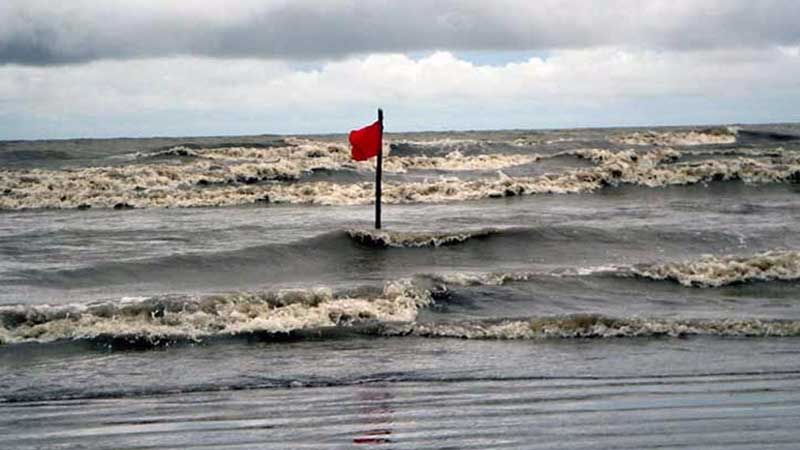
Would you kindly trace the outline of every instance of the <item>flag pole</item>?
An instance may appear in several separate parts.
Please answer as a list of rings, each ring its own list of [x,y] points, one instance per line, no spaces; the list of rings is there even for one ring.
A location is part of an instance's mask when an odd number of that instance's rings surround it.
[[[378,120],[380,124],[381,138],[381,147],[378,152],[377,156],[376,169],[375,198],[375,229],[377,230],[381,229],[381,194],[382,186],[381,188],[382,176],[382,153],[383,131],[383,111],[379,107],[378,112]]]

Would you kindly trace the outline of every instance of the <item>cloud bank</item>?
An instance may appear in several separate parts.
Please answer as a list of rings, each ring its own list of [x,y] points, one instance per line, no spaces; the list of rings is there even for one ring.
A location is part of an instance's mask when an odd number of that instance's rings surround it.
[[[608,47],[639,48],[664,51],[681,50],[747,49],[800,44],[800,2],[789,0],[650,0],[611,0],[600,2],[573,0],[403,0],[311,0],[231,1],[193,0],[189,2],[157,0],[54,1],[40,0],[5,0],[0,3],[0,64],[46,65],[89,62],[104,59],[128,59],[188,56],[223,58],[312,59],[332,60],[367,53],[420,52],[439,50],[528,50],[579,49]]]
[[[89,135],[102,136],[171,134],[176,135],[343,132],[373,116],[376,105],[387,110],[387,128],[391,131],[429,129],[488,128],[521,128],[630,125],[654,123],[718,123],[722,122],[800,120],[795,106],[800,100],[800,50],[796,47],[784,47],[766,51],[721,50],[686,52],[629,51],[612,48],[555,51],[548,57],[497,66],[476,65],[449,52],[436,52],[417,60],[402,54],[378,54],[329,62],[317,69],[297,70],[289,63],[256,59],[162,58],[131,61],[104,61],[61,67],[9,66],[0,78],[0,135],[24,137]]]

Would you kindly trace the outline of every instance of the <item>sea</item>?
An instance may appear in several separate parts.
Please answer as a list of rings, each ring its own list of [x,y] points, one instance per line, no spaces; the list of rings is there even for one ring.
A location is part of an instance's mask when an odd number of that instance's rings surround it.
[[[800,437],[800,124],[393,133],[388,120],[383,151],[382,229],[374,230],[375,160],[353,162],[345,135],[90,139],[0,142],[0,449],[797,449]]]

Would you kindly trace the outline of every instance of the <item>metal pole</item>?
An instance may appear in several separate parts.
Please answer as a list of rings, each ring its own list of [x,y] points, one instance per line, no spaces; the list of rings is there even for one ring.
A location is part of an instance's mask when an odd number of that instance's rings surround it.
[[[383,113],[382,109],[378,109],[378,120],[380,124],[381,136],[381,147],[378,152],[377,156],[376,169],[375,198],[375,229],[377,230],[381,229],[381,192],[382,188],[381,184],[382,178],[382,151],[383,129]]]

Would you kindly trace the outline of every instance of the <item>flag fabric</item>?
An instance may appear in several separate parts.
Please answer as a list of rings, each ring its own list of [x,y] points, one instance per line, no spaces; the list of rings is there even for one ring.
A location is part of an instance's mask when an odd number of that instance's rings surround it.
[[[382,127],[379,120],[370,125],[360,129],[351,131],[349,135],[349,141],[351,145],[351,154],[353,159],[357,161],[363,161],[378,155],[382,148]]]

